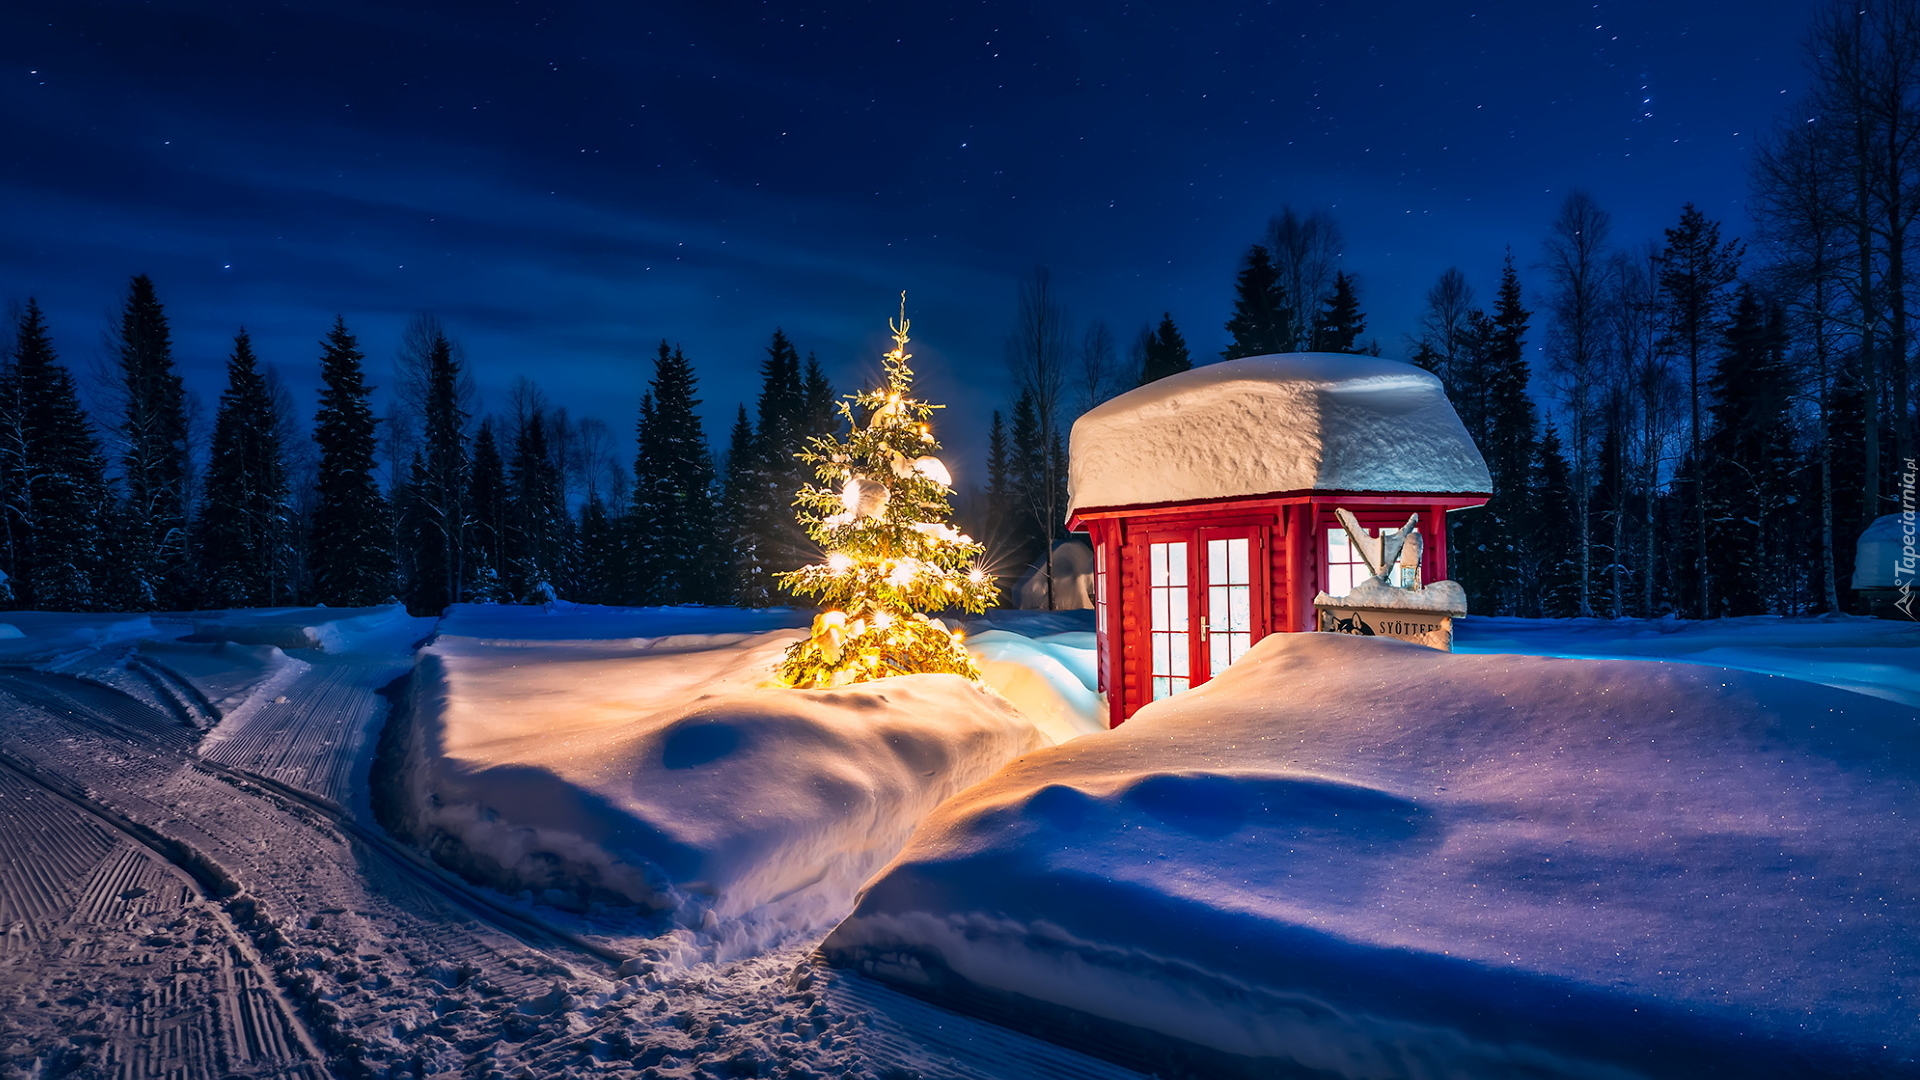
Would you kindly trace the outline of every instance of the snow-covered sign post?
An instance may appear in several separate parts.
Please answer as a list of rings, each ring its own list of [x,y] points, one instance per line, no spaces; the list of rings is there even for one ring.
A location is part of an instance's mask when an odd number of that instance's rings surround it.
[[[1455,581],[1443,580],[1420,586],[1416,581],[1423,547],[1418,513],[1411,515],[1400,529],[1373,537],[1347,509],[1337,507],[1335,515],[1371,575],[1337,598],[1322,590],[1315,599],[1319,631],[1396,638],[1451,652],[1453,618],[1467,613],[1464,591]]]
[[[1100,690],[1107,695],[1109,723],[1120,723],[1145,704],[1184,692],[1219,675],[1269,633],[1319,630],[1318,597],[1346,598],[1356,606],[1376,589],[1391,589],[1395,624],[1435,626],[1457,606],[1458,590],[1447,584],[1446,513],[1484,505],[1492,487],[1486,466],[1435,376],[1408,363],[1371,356],[1305,353],[1244,358],[1203,366],[1149,383],[1092,409],[1074,422],[1069,459],[1069,528],[1086,531],[1093,545]],[[1428,526],[1415,540],[1403,533],[1411,513]],[[1395,565],[1403,572],[1393,584],[1374,578]]]
[[[798,595],[818,598],[826,610],[815,618],[810,636],[794,644],[781,660],[777,674],[789,687],[810,688],[838,686],[901,674],[954,673],[978,680],[981,676],[958,631],[950,629],[927,613],[944,610],[982,611],[997,599],[998,589],[978,563],[984,546],[951,527],[951,480],[931,431],[933,405],[913,397],[904,292],[899,321],[890,325],[896,345],[883,357],[884,385],[850,397],[838,406],[850,430],[845,440],[815,437],[801,457],[815,466],[819,482],[798,492],[798,518],[827,554],[823,561],[778,575],[781,585]]]

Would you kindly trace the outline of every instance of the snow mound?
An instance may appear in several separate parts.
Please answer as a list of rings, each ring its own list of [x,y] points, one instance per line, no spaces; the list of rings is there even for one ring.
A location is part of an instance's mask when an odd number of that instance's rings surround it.
[[[1371,356],[1295,352],[1205,365],[1152,382],[1097,406],[1075,421],[1070,435],[1069,511],[1300,491],[1484,493],[1490,490],[1488,470],[1434,375],[1410,364]]]
[[[990,691],[952,675],[909,676],[834,690],[803,691],[763,687],[774,660],[796,631],[687,633],[626,640],[583,641],[602,613],[587,612],[584,622],[545,643],[504,643],[447,635],[422,651],[414,676],[405,766],[404,830],[461,873],[560,906],[605,902],[671,913],[677,922],[730,938],[742,954],[794,932],[824,927],[845,913],[858,887],[897,850],[933,806],[1046,740],[1035,727]],[[449,622],[474,628],[494,613],[457,610]]]
[[[287,656],[280,648],[270,645],[244,645],[232,642],[182,642],[148,642],[139,647],[140,656],[161,666],[190,684],[224,720],[256,707],[263,700],[280,692],[311,665]]]
[[[1008,700],[1055,744],[1107,728],[1105,703],[1096,688],[1094,634],[1063,634],[1034,639],[1005,631],[989,630],[968,638],[967,645],[981,671],[985,682]]]
[[[271,646],[282,649],[316,649],[339,655],[404,653],[432,630],[434,619],[410,617],[401,604],[361,608],[331,608],[321,607],[230,610],[195,619],[192,641]]]
[[[20,639],[25,637],[25,634],[17,627],[11,624],[0,623],[0,639]]]
[[[1023,758],[938,809],[822,947],[827,958],[933,1000],[1163,1073],[1221,1076],[1323,1075],[1344,1077],[1915,1076],[1920,1051],[1920,851],[1920,763],[1912,708],[1779,677],[1677,664],[1450,654],[1388,639],[1277,633],[1209,684],[1145,708],[1121,728]]]

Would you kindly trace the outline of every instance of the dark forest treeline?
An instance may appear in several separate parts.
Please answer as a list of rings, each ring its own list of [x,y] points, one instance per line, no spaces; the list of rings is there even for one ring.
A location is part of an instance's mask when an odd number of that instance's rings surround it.
[[[431,318],[416,319],[403,341],[396,373],[398,408],[376,417],[364,351],[340,319],[318,345],[322,389],[309,440],[270,371],[261,367],[245,331],[236,334],[205,454],[192,452],[187,398],[173,360],[167,317],[150,279],[133,278],[113,340],[112,419],[97,423],[86,415],[72,373],[61,363],[36,302],[26,302],[0,354],[0,603],[49,610],[180,610],[313,603],[354,607],[402,600],[415,612],[435,612],[454,602],[539,602],[557,597],[612,604],[780,604],[770,575],[810,557],[790,506],[803,477],[795,454],[805,440],[832,428],[834,394],[819,364],[776,330],[766,352],[756,416],[742,408],[725,461],[717,468],[698,417],[697,376],[682,350],[661,341],[639,407],[636,456],[630,467],[613,462],[604,424],[571,420],[523,380],[503,416],[474,417],[472,386],[458,344]]]

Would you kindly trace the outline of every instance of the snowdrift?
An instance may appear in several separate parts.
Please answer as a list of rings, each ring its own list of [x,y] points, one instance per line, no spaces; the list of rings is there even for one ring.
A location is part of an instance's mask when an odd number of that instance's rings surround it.
[[[195,618],[191,641],[273,646],[280,649],[318,649],[333,654],[404,652],[432,630],[434,619],[409,617],[401,604],[361,608],[325,608],[238,609]]]
[[[608,902],[661,912],[753,948],[790,931],[823,927],[846,913],[859,886],[896,852],[921,818],[938,803],[1047,740],[1003,699],[956,676],[909,676],[838,690],[802,691],[763,688],[774,658],[799,632],[676,634],[615,640],[569,639],[563,621],[493,609],[455,610],[436,643],[422,650],[413,683],[403,778],[402,828],[443,862],[472,877],[564,907]],[[575,632],[603,630],[612,613],[585,613]],[[458,636],[465,627],[503,633],[497,640]]]
[[[1920,715],[1896,703],[1778,677],[1691,665],[1445,653],[1387,639],[1280,633],[1203,688],[1146,707],[1120,729],[1025,757],[936,810],[823,946],[825,957],[923,997],[1165,1075],[1394,1077],[1897,1076],[1920,1074],[1920,839]]]

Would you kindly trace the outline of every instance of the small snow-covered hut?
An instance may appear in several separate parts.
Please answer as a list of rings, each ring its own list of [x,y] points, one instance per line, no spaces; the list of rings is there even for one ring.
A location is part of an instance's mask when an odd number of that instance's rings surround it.
[[[1870,612],[1883,617],[1912,617],[1912,611],[1898,607],[1904,599],[1912,608],[1911,594],[1920,589],[1920,558],[1915,555],[1920,526],[1912,513],[1901,512],[1882,516],[1871,522],[1858,538],[1854,570],[1850,584]]]
[[[1070,454],[1068,528],[1089,533],[1094,548],[1099,677],[1113,725],[1149,702],[1206,682],[1269,632],[1314,630],[1316,593],[1343,596],[1371,575],[1334,513],[1345,508],[1374,536],[1399,528],[1417,512],[1423,547],[1414,585],[1447,577],[1446,512],[1485,504],[1491,490],[1488,470],[1434,375],[1402,361],[1359,355],[1298,353],[1246,358],[1203,366],[1150,383],[1096,407],[1073,424]]]

